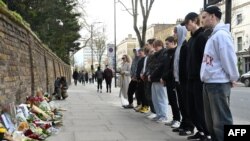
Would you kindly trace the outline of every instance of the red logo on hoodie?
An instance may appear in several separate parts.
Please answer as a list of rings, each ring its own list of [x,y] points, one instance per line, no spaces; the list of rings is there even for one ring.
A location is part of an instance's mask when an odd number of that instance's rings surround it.
[[[204,62],[208,65],[214,66],[213,65],[213,57],[210,56],[206,54],[204,54],[203,61]]]

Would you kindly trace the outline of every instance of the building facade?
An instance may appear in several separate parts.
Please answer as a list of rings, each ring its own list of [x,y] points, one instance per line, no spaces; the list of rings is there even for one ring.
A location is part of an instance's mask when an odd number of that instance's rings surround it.
[[[117,66],[118,69],[121,65],[122,61],[121,59],[124,54],[126,54],[130,56],[132,59],[133,55],[133,49],[135,49],[137,44],[137,39],[133,37],[132,38],[132,34],[129,34],[127,38],[126,38],[117,45],[117,54],[116,58]]]
[[[238,59],[238,65],[240,74],[250,71],[250,18],[247,17],[250,15],[250,0],[233,0],[232,3],[232,8],[231,25],[231,29],[233,40],[234,38],[235,49],[237,53]],[[225,19],[225,0],[223,0],[219,5],[223,13],[222,19]]]

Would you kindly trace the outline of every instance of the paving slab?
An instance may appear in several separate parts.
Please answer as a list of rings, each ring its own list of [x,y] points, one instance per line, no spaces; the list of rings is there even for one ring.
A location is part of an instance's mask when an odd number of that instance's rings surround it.
[[[146,118],[146,115],[141,113],[136,112],[132,109],[125,109],[121,107],[121,103],[119,97],[119,88],[113,88],[111,93],[97,93],[96,88],[96,84],[90,84],[75,86],[74,85],[70,86],[68,92],[69,96],[66,100],[54,101],[62,107],[67,110],[63,112],[63,125],[60,129],[59,133],[48,138],[47,141],[186,141],[186,137],[182,137],[172,132],[172,128],[163,124],[157,123]],[[170,107],[168,107],[169,118],[172,118]]]

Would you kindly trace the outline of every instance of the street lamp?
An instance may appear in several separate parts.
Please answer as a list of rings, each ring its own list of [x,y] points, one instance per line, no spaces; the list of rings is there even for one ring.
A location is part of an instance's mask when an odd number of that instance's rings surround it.
[[[116,0],[114,0],[114,69],[115,73],[114,77],[115,79],[115,87],[117,87],[116,73],[117,71],[116,66],[117,68],[116,59],[116,48],[117,50],[116,45]]]

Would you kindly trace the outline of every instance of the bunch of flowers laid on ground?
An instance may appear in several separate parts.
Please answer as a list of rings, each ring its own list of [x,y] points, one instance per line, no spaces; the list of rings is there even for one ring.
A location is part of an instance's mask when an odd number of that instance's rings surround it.
[[[5,104],[2,108],[0,119],[0,140],[5,139],[9,141],[31,141],[44,140],[51,135],[59,132],[59,128],[62,124],[62,115],[61,110],[57,104],[48,97],[44,96],[44,92],[40,89],[38,89],[35,96],[30,96],[26,98],[26,103],[24,104],[16,105],[12,103],[10,104]]]

